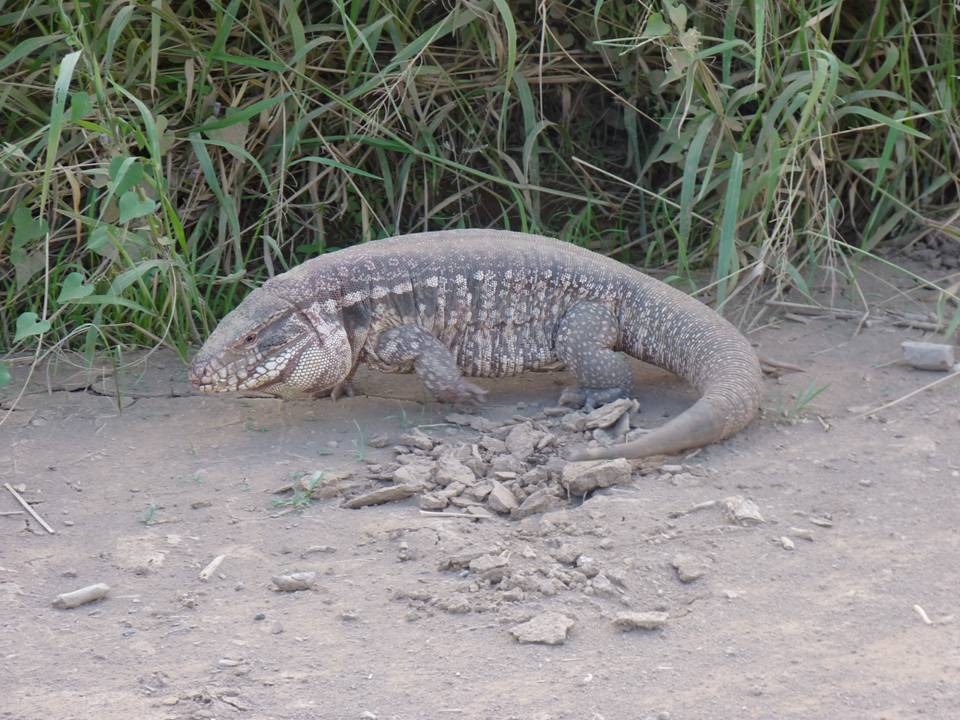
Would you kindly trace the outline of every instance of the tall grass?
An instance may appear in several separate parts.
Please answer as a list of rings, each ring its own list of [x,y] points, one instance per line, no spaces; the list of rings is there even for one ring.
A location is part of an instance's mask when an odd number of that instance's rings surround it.
[[[647,266],[671,265],[682,280],[693,267],[712,267],[719,304],[738,292],[793,286],[804,294],[816,269],[956,215],[958,204],[958,30],[955,4],[930,0],[733,0],[729,3],[605,0],[589,3],[492,0],[393,0],[176,2],[0,2],[0,350],[109,347],[163,343],[185,353],[254,283],[327,249],[395,233],[463,226],[495,226],[554,235]]]

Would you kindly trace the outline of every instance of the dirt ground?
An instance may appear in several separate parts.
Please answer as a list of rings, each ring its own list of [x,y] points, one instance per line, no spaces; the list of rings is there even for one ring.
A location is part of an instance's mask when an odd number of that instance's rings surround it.
[[[393,447],[368,447],[375,435],[395,438],[417,426],[443,444],[476,443],[481,432],[444,422],[449,409],[428,401],[414,377],[367,374],[358,381],[360,396],[335,402],[192,395],[179,360],[162,352],[116,376],[105,372],[92,381],[63,363],[38,376],[0,430],[0,477],[17,487],[57,532],[51,536],[24,514],[0,515],[0,716],[12,720],[88,718],[444,719],[553,720],[793,718],[960,718],[960,381],[950,381],[873,415],[860,415],[943,376],[898,365],[901,340],[924,338],[923,330],[881,321],[857,330],[857,319],[771,317],[750,336],[763,354],[807,369],[766,380],[763,417],[734,439],[634,475],[633,481],[524,519],[444,517],[421,512],[416,498],[350,511],[335,497],[291,507],[291,496],[272,492],[320,469],[372,487],[389,484],[367,478],[369,465],[391,462]],[[481,415],[505,432],[518,415],[546,424],[566,375],[542,372],[515,379],[478,381],[491,392]],[[642,425],[655,426],[690,402],[688,390],[664,373],[646,371],[639,394]],[[563,645],[517,643],[509,630],[550,610],[574,621]],[[764,520],[758,524],[733,524],[718,505],[685,511],[733,495],[755,501]],[[100,581],[111,586],[107,598],[69,611],[51,608],[53,597]],[[864,290],[875,312],[923,310],[882,282]],[[669,617],[661,629],[621,631],[611,621],[626,611],[663,611]],[[316,571],[312,590],[275,592],[272,575]],[[0,513],[20,510],[10,494],[0,488]],[[197,575],[220,554],[225,558],[207,581]],[[854,308],[852,292],[821,301]],[[9,408],[17,383],[4,389],[2,408]],[[809,403],[808,389],[827,388]]]

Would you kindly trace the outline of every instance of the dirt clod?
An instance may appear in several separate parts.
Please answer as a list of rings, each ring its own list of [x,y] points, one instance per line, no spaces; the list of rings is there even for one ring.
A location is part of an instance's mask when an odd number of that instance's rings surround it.
[[[680,554],[675,556],[671,561],[671,565],[675,570],[677,578],[684,583],[691,583],[702,577],[706,571],[706,567],[700,559],[694,556],[685,554]]]
[[[511,635],[520,643],[531,643],[551,645],[561,645],[565,643],[569,632],[575,625],[575,621],[565,615],[557,612],[549,611],[536,616],[528,621],[515,626],[510,629]]]
[[[272,576],[271,580],[274,585],[276,590],[282,592],[294,592],[308,590],[312,588],[316,580],[317,573],[312,571],[307,571],[281,575]]]
[[[669,620],[668,613],[660,611],[650,611],[646,612],[621,612],[617,614],[613,622],[614,626],[622,631],[639,630],[654,630],[663,628]]]

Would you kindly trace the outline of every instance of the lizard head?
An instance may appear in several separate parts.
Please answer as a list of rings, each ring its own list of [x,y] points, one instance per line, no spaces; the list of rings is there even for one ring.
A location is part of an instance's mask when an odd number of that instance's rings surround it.
[[[265,286],[253,292],[235,309],[223,319],[194,358],[189,374],[192,385],[202,392],[221,392],[259,390],[282,396],[318,392],[332,388],[348,376],[352,365],[352,351],[335,303],[316,303],[306,308],[299,307],[273,293]]]

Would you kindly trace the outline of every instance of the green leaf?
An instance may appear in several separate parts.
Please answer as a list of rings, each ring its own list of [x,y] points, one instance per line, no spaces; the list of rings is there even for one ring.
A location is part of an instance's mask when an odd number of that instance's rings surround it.
[[[291,167],[300,163],[307,162],[312,162],[336,168],[365,177],[376,180],[383,180],[378,176],[355,167],[344,164],[326,157],[314,156],[307,156],[290,163]]]
[[[927,135],[893,118],[884,115],[872,109],[860,106],[848,106],[838,110],[835,114],[836,119],[848,114],[857,114],[893,129],[900,131],[906,134],[927,140],[931,139]]]
[[[7,365],[0,363],[0,387],[3,387],[7,385],[11,382],[12,378],[10,371]]]
[[[90,114],[92,109],[92,96],[84,92],[76,92],[71,93],[70,110],[70,120],[75,123]]]
[[[228,110],[224,118],[212,120],[202,126],[197,130],[204,132],[221,128],[249,120],[253,117],[285,100],[292,93],[285,93],[278,96],[262,100],[254,103],[244,108]]]
[[[154,259],[144,261],[116,276],[111,283],[110,290],[112,294],[119,295],[131,285],[141,279],[149,272],[155,269],[168,266],[169,262],[165,260]]]
[[[793,282],[794,287],[805,296],[814,302],[816,302],[811,296],[807,282],[793,264],[788,261],[785,261],[783,267]]]
[[[130,16],[135,9],[135,5],[128,5],[121,8],[115,16],[110,26],[107,37],[107,46],[102,61],[102,67],[105,71],[111,65],[114,49],[123,31],[130,20]]]
[[[46,235],[48,227],[46,221],[34,218],[28,208],[20,205],[13,213],[14,235],[12,241],[12,247],[16,249],[22,248],[32,240],[41,238]]]
[[[150,315],[154,315],[154,313],[138,303],[129,300],[125,298],[113,295],[91,295],[73,301],[78,304],[103,305],[117,305],[141,312]]]
[[[646,39],[662,37],[670,33],[670,26],[664,20],[662,15],[657,12],[653,12],[649,17],[643,31],[641,38]]]
[[[46,153],[39,205],[41,212],[45,210],[51,187],[54,166],[57,160],[57,156],[63,128],[64,111],[71,81],[77,64],[82,54],[82,50],[77,50],[63,57],[59,66],[59,71],[55,85],[47,135]]]
[[[63,37],[61,32],[37,37],[29,38],[21,42],[8,53],[0,60],[0,71],[1,71],[42,47],[62,39]]]
[[[71,272],[66,277],[63,282],[57,302],[61,304],[91,295],[95,288],[91,285],[84,284],[84,277],[82,273],[78,272]]]
[[[713,128],[716,118],[714,114],[708,114],[702,118],[689,148],[685,161],[681,188],[678,239],[678,254],[681,262],[685,267],[687,260],[688,241],[691,225],[697,175],[700,169],[700,158],[709,134]]]
[[[212,52],[209,56],[211,60],[221,61],[226,63],[255,68],[280,73],[285,72],[288,68],[280,63],[267,60],[260,58],[249,56],[232,55],[225,52]]]
[[[671,21],[678,31],[683,31],[686,29],[687,17],[687,8],[681,1],[678,4],[674,6],[667,3],[668,13]]]
[[[155,211],[157,205],[154,200],[147,198],[141,198],[137,192],[132,190],[124,193],[119,200],[119,221],[124,224],[129,222],[134,219],[145,216]]]
[[[111,162],[109,169],[109,175],[113,183],[111,189],[113,194],[120,196],[130,190],[142,180],[144,175],[144,168],[138,157],[115,156]]]
[[[16,323],[16,329],[14,341],[18,342],[23,339],[35,335],[40,335],[50,330],[51,326],[49,320],[39,320],[38,315],[34,312],[25,312],[18,317]]]
[[[116,237],[119,229],[111,225],[100,225],[91,232],[87,242],[87,249],[99,253]]]
[[[729,276],[735,270],[736,256],[736,228],[742,184],[743,158],[741,152],[734,152],[730,171],[726,181],[726,189],[720,231],[720,238],[717,263],[717,306],[721,308],[727,297],[727,291],[730,280]]]

